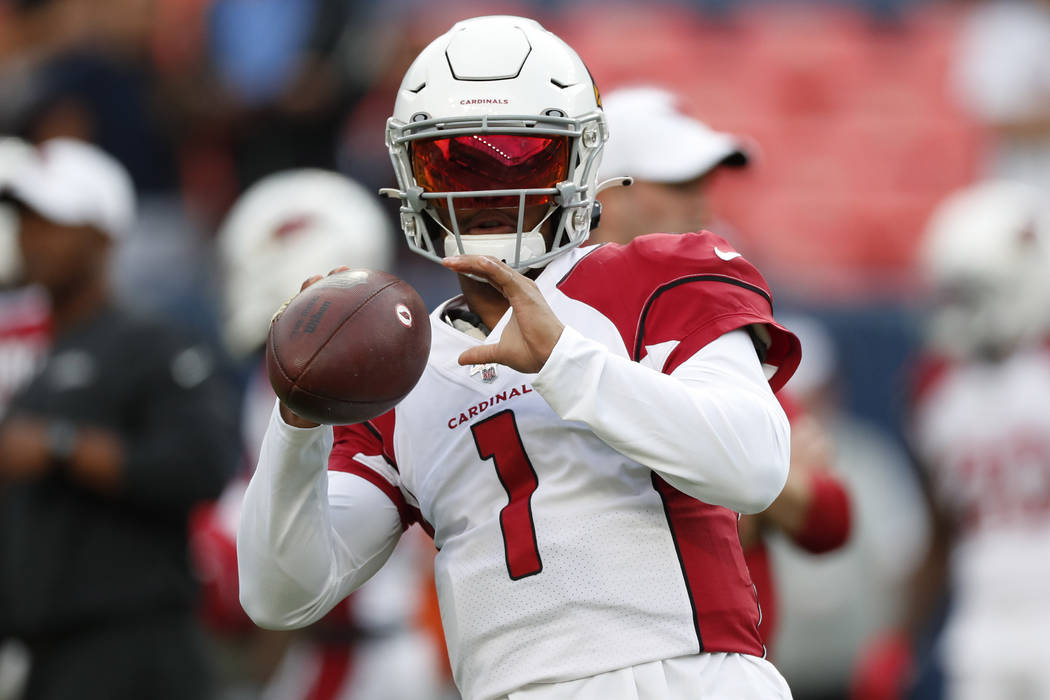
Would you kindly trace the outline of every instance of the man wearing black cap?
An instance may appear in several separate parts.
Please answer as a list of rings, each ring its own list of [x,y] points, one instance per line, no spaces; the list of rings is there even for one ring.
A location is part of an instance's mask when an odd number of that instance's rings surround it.
[[[186,553],[186,518],[194,503],[217,496],[237,457],[234,414],[210,351],[155,321],[142,319],[111,306],[106,269],[114,244],[130,232],[135,212],[131,182],[121,165],[91,145],[69,140],[52,140],[33,150],[0,181],[3,196],[16,205],[26,281],[44,287],[52,303],[53,344],[41,370],[14,400],[0,428],[0,633],[22,638],[33,656],[26,700],[143,698],[185,700],[209,697],[208,673],[193,617],[194,582]]]

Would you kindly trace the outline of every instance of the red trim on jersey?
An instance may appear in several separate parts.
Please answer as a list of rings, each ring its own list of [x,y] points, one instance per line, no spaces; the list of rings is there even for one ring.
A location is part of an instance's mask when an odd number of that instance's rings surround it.
[[[800,342],[794,334],[765,315],[753,313],[735,313],[713,320],[709,324],[690,333],[681,342],[668,357],[662,370],[668,374],[709,343],[724,334],[751,324],[765,324],[770,332],[772,341],[766,352],[764,362],[777,368],[768,381],[774,392],[782,388],[798,368],[801,358],[801,349]]]
[[[765,361],[779,368],[770,382],[775,391],[784,384],[797,367],[800,357],[799,344],[795,336],[774,322],[771,305],[772,295],[764,279],[752,265],[739,256],[726,261],[718,256],[716,249],[724,253],[733,249],[725,240],[708,232],[685,234],[652,234],[637,238],[626,246],[608,244],[591,251],[558,283],[558,288],[568,296],[591,306],[608,318],[619,331],[627,354],[636,361],[644,356],[645,346],[672,340],[681,342],[662,369],[666,374],[718,336],[753,323],[766,324],[773,339]]]
[[[851,528],[851,512],[850,499],[847,491],[835,475],[830,472],[813,472],[810,478],[811,499],[800,531],[792,538],[794,542],[807,551],[814,554],[821,554],[838,548],[845,544],[849,537]]]
[[[395,409],[391,409],[385,413],[367,422],[366,427],[370,427],[378,432],[383,448],[382,454],[395,470],[398,470],[393,448],[394,441],[395,415]]]
[[[760,621],[758,625],[758,631],[763,643],[767,645],[772,642],[776,633],[779,620],[778,606],[779,602],[768,550],[763,539],[759,537],[755,544],[744,551],[744,558],[754,585],[760,609]]]
[[[765,651],[758,629],[759,611],[755,590],[742,554],[737,524],[737,514],[723,507],[706,504],[675,489],[654,473],[652,478],[654,486],[661,496],[691,602],[700,651],[743,653],[762,657]]]
[[[387,495],[397,508],[403,528],[407,529],[413,522],[422,521],[418,516],[418,510],[410,506],[401,490],[385,477],[353,458],[358,454],[385,456],[385,446],[380,434],[363,424],[355,424],[334,427],[334,443],[329,458],[328,470],[352,474],[361,477],[373,484]]]

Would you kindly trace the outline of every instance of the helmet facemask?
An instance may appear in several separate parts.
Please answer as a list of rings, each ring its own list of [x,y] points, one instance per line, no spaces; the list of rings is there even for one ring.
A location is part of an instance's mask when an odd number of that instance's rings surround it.
[[[599,110],[575,120],[547,111],[551,114],[466,117],[430,119],[423,113],[406,124],[390,118],[387,128],[387,142],[401,190],[384,191],[402,200],[401,224],[410,248],[430,259],[441,261],[434,239],[438,233],[445,239],[444,254],[487,254],[501,259],[517,270],[542,267],[553,258],[587,239],[590,230],[598,162],[606,137],[604,120]],[[516,224],[512,233],[464,235],[457,212],[495,209],[506,211]],[[526,230],[526,214],[529,208],[546,206],[539,222]],[[542,229],[548,221],[554,222],[549,250]]]

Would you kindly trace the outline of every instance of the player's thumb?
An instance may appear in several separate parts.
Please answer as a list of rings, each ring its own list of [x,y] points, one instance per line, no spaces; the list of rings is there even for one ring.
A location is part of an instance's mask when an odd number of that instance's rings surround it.
[[[500,363],[499,346],[495,344],[487,344],[473,347],[461,353],[458,359],[458,363],[463,366],[467,365]]]

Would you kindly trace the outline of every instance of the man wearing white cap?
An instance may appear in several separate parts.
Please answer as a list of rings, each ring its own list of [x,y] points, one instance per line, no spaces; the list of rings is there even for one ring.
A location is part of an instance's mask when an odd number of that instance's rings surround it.
[[[33,655],[26,700],[141,698],[197,699],[210,697],[207,668],[194,619],[194,580],[186,561],[186,518],[194,503],[217,496],[236,458],[234,413],[210,352],[157,321],[137,317],[111,305],[106,271],[114,242],[129,234],[134,218],[134,192],[128,175],[114,159],[89,144],[64,139],[49,141],[34,149],[0,181],[0,195],[16,207],[25,281],[44,288],[51,300],[53,340],[43,367],[14,399],[0,430],[0,632],[24,640]]]
[[[730,134],[714,131],[698,120],[682,113],[673,94],[659,87],[639,86],[616,90],[604,96],[603,103],[611,134],[599,172],[599,181],[618,176],[630,176],[634,182],[631,187],[615,187],[602,192],[603,209],[600,226],[592,232],[591,242],[627,243],[638,236],[654,232],[693,232],[710,224],[707,191],[711,175],[720,167],[741,168],[749,163],[751,156],[742,139]]]

